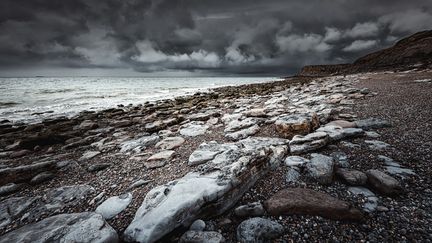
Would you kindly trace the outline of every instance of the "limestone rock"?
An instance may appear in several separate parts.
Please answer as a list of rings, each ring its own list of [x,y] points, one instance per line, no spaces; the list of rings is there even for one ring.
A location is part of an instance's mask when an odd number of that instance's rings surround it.
[[[242,113],[247,117],[267,117],[267,116],[266,112],[264,108],[254,108],[256,109],[252,109],[244,112]]]
[[[344,120],[336,120],[332,121],[325,125],[328,126],[330,125],[344,128],[355,128],[356,126],[357,125],[353,122],[348,121]]]
[[[85,130],[89,130],[98,128],[98,124],[90,120],[85,120],[79,125],[79,129]]]
[[[157,153],[148,158],[147,161],[151,161],[168,160],[170,159],[174,156],[175,152],[176,151],[170,150],[165,150]]]
[[[9,168],[0,169],[0,186],[13,182],[27,181],[31,179],[36,175],[42,172],[47,171],[56,170],[57,168],[56,166],[57,162],[52,160],[48,160],[50,161],[46,161],[32,164]]]
[[[113,243],[118,242],[118,236],[115,230],[103,219],[101,215],[85,212],[87,213],[66,214],[62,214],[50,217],[38,222],[24,226],[0,237],[0,243],[21,242],[33,242],[37,243],[60,242],[88,242]]]
[[[226,132],[224,133],[229,133],[233,132],[246,128],[250,127],[257,124],[258,122],[259,121],[255,118],[246,118],[242,120],[233,120],[228,123],[224,131]]]
[[[311,161],[307,159],[299,156],[288,156],[285,160],[285,165],[290,166],[300,166],[300,167],[305,165]]]
[[[327,133],[323,132],[315,132],[309,134],[305,136],[298,135],[294,136],[290,142],[290,150],[292,154],[301,154],[313,151],[323,147],[327,145],[330,141],[329,135]]]
[[[209,126],[199,122],[192,122],[182,127],[179,132],[180,132],[181,135],[190,137],[194,137],[202,135],[206,134],[205,133],[209,128]]]
[[[296,135],[303,135],[307,134],[311,132],[319,127],[319,122],[316,112],[311,114],[299,114],[289,115],[278,118],[275,122],[276,127],[276,131],[281,135],[286,138],[291,138]]]
[[[382,150],[387,148],[391,146],[390,145],[384,142],[376,140],[365,140],[365,143],[367,143],[369,147],[370,148],[376,150]]]
[[[156,144],[155,147],[158,148],[165,150],[172,150],[181,146],[185,141],[185,139],[181,137],[168,137],[164,139]]]
[[[268,213],[275,216],[296,214],[303,215],[315,215],[337,220],[358,220],[362,219],[362,214],[358,209],[354,208],[348,203],[324,193],[304,188],[289,188],[280,191],[274,195],[263,204]]]
[[[49,172],[43,172],[41,173],[40,173],[31,179],[30,184],[36,185],[52,179],[56,176],[55,175]]]
[[[237,231],[237,240],[241,243],[248,243],[252,242],[257,243],[262,243],[269,242],[273,239],[276,238],[282,234],[284,230],[283,226],[278,223],[271,220],[257,217],[256,218],[252,218],[244,221],[238,226]]]
[[[129,204],[131,203],[132,199],[132,195],[131,193],[127,193],[119,196],[110,197],[100,205],[96,208],[95,212],[101,214],[104,219],[110,219],[116,216],[125,209],[126,209]]]
[[[149,146],[151,146],[157,143],[160,139],[160,137],[156,135],[152,135],[148,136],[144,136],[140,138],[132,140],[126,141],[120,144],[120,151],[121,153],[125,153],[134,151],[139,152],[145,149]]]
[[[80,157],[79,161],[83,161],[91,159],[95,157],[100,154],[102,153],[98,151],[88,151],[86,152],[81,156],[83,157]]]
[[[0,196],[4,196],[18,191],[25,185],[23,184],[21,184],[9,183],[5,185],[0,187]]]
[[[254,125],[252,126],[247,128],[231,133],[226,134],[225,137],[233,141],[237,141],[243,139],[244,139],[259,132],[259,128],[260,129],[258,125]]]
[[[373,129],[387,127],[391,126],[391,125],[388,121],[379,119],[377,118],[367,118],[369,119],[359,120],[355,121],[356,126],[363,129],[367,130],[369,129]]]
[[[342,139],[353,137],[356,137],[364,135],[364,131],[362,129],[358,128],[343,128],[339,126],[329,125],[327,125],[318,129],[317,128],[317,132],[324,132],[328,134],[330,138],[331,141],[338,141]]]

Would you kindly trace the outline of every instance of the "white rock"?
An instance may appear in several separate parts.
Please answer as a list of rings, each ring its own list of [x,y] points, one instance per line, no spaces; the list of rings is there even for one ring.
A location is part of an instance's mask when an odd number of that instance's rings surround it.
[[[176,151],[170,150],[166,150],[159,152],[153,155],[146,160],[149,161],[164,160],[168,160],[170,159],[174,156],[175,152]]]
[[[168,137],[159,142],[155,145],[156,148],[160,148],[166,150],[171,150],[180,147],[185,141],[185,139],[181,137]]]
[[[307,159],[299,156],[288,156],[285,160],[285,165],[290,166],[301,166],[305,165],[305,164],[310,162],[311,161]]]
[[[114,217],[127,208],[127,206],[131,203],[132,199],[132,194],[130,193],[126,193],[128,194],[123,194],[119,196],[110,197],[96,208],[95,212],[100,214],[106,219],[110,219]]]
[[[258,125],[254,125],[252,126],[247,128],[231,133],[226,134],[225,137],[233,141],[237,141],[243,139],[244,139],[259,132],[260,129]]]
[[[120,144],[120,148],[121,148],[120,152],[123,153],[140,150],[141,151],[145,149],[149,146],[156,144],[159,141],[160,137],[156,135],[152,135],[148,136],[145,136],[138,139],[137,139],[126,141]]]
[[[209,126],[207,125],[205,125],[201,122],[192,122],[188,124],[187,124],[182,128],[179,131],[181,135],[190,137],[194,137],[202,135],[204,135],[209,128]]]

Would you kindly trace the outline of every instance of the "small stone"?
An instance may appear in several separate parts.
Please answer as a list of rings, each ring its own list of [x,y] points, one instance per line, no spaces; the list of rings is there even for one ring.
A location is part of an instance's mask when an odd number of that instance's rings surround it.
[[[36,185],[52,179],[56,176],[55,175],[49,172],[43,172],[41,173],[40,173],[31,179],[30,184]]]
[[[185,232],[182,236],[179,241],[181,243],[221,243],[225,242],[225,238],[219,232],[211,231],[196,231],[190,230]]]
[[[152,161],[167,160],[171,159],[174,156],[175,152],[176,151],[170,150],[166,150],[157,153],[148,158],[147,161]]]
[[[331,183],[333,179],[334,169],[334,161],[332,157],[327,156],[320,154],[313,153],[312,155],[311,153],[311,162],[306,164],[306,171],[307,169],[309,175],[320,183],[323,184],[327,185]]]
[[[85,152],[79,160],[80,161],[88,160],[93,158],[100,154],[102,152],[96,151],[88,151],[86,152]]]
[[[193,222],[189,228],[189,230],[196,231],[203,231],[205,229],[206,225],[204,221],[199,219]]]
[[[257,217],[256,218],[252,218],[244,221],[238,226],[237,231],[237,240],[241,243],[251,243],[249,242],[261,243],[268,242],[275,238],[276,238],[282,234],[284,230],[283,226],[276,222],[271,220]]]
[[[254,202],[244,205],[240,206],[234,209],[234,214],[239,217],[248,217],[263,216],[265,213],[265,211],[261,203],[259,202]]]
[[[356,186],[365,185],[367,182],[367,176],[366,174],[362,172],[357,170],[351,169],[338,168],[336,171],[336,175],[339,177],[349,185]]]
[[[292,167],[294,168],[289,168],[286,174],[285,179],[286,177],[286,182],[289,183],[294,183],[298,181],[301,175],[300,174],[296,168],[297,167]]]
[[[93,164],[88,167],[88,171],[91,172],[95,172],[103,170],[111,166],[111,164],[107,163],[100,163],[96,164]]]
[[[131,193],[127,193],[119,196],[110,197],[100,205],[96,208],[95,212],[100,214],[102,215],[104,219],[110,219],[114,217],[123,211],[131,203],[132,199],[132,195]]]
[[[311,161],[307,159],[299,156],[288,156],[285,160],[285,165],[290,166],[303,166]]]

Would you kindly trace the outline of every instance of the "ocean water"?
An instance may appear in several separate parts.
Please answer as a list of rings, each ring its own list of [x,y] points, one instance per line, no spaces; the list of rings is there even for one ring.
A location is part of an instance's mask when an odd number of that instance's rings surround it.
[[[33,123],[48,118],[60,116],[72,116],[84,110],[99,110],[114,107],[118,105],[139,104],[149,101],[171,98],[178,96],[192,94],[198,91],[205,92],[212,88],[278,80],[279,78],[267,77],[146,77],[37,77],[31,78],[0,78],[0,121],[6,119],[15,122],[22,122]]]

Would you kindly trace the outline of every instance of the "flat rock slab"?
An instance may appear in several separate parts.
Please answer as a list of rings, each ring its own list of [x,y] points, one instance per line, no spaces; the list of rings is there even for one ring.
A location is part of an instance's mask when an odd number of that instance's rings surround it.
[[[37,243],[60,242],[88,242],[113,243],[118,242],[118,236],[116,232],[99,214],[86,212],[87,213],[66,214],[62,214],[50,217],[36,223],[27,225],[11,232],[0,237],[0,243],[20,242],[21,243]]]
[[[242,120],[233,120],[228,123],[224,131],[226,133],[230,133],[246,128],[250,127],[257,124],[259,121],[258,119],[254,118],[246,118]]]
[[[57,168],[57,161],[45,161],[43,162],[36,163],[29,165],[25,165],[16,167],[0,169],[0,186],[10,183],[15,182],[27,181],[32,179],[33,177],[42,172],[56,170]]]
[[[257,217],[256,218],[252,218],[244,221],[238,226],[237,231],[237,240],[242,243],[248,243],[252,242],[257,243],[262,243],[269,242],[273,239],[281,235],[284,231],[283,226],[276,222],[271,220]]]
[[[110,219],[116,216],[124,210],[131,203],[132,199],[132,195],[131,193],[128,193],[117,196],[111,197],[106,200],[100,205],[96,208],[95,212],[101,214],[104,219]]]
[[[328,134],[324,132],[315,132],[309,134],[305,136],[299,135],[294,136],[290,142],[290,148],[291,154],[296,154],[294,155],[306,153],[316,150],[325,146],[330,142],[330,138]]]
[[[391,125],[388,121],[376,118],[367,118],[369,119],[359,120],[355,121],[356,126],[360,128],[368,130],[369,129],[373,129],[386,127],[390,127]]]
[[[152,155],[152,156],[147,159],[147,161],[153,161],[168,160],[172,158],[174,156],[175,152],[176,151],[170,150],[164,150]]]
[[[266,138],[249,138],[236,143],[220,144],[213,142],[200,145],[199,149],[217,151],[215,155],[197,168],[183,177],[152,189],[146,196],[141,206],[136,213],[134,219],[124,232],[124,239],[128,242],[156,242],[179,227],[187,227],[195,220],[199,218],[221,214],[234,205],[247,190],[260,178],[271,169],[273,165],[280,165],[288,150],[288,141],[284,139]]]
[[[191,122],[180,129],[179,133],[184,136],[190,137],[194,137],[202,135],[204,135],[209,128],[209,126],[208,125],[204,125],[204,123],[200,122]]]
[[[156,135],[153,135],[149,136],[144,136],[140,138],[132,140],[126,141],[120,144],[120,152],[122,153],[135,152],[140,152],[148,147],[153,145],[157,143],[160,139],[160,137]]]
[[[185,141],[185,139],[181,137],[168,137],[164,139],[156,144],[155,147],[158,148],[165,150],[172,150],[181,146]]]
[[[247,128],[231,133],[226,134],[225,137],[233,141],[237,141],[243,139],[244,139],[259,132],[260,128],[258,125],[254,125],[252,126]]]
[[[327,194],[309,189],[301,188],[288,188],[280,191],[264,202],[264,206],[268,213],[275,216],[296,214],[305,215],[315,215],[337,220],[361,220],[363,217],[361,212],[346,202],[338,199]]]
[[[377,170],[369,170],[366,172],[368,179],[368,184],[375,190],[385,195],[394,195],[398,194],[402,192],[402,187],[398,181],[394,178],[387,174],[381,171]]]

